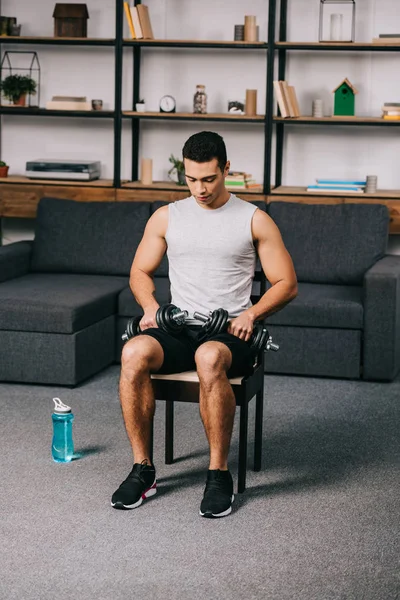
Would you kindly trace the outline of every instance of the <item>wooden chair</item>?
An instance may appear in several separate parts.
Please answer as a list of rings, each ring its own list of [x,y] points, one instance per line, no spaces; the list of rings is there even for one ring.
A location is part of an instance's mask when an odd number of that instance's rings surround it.
[[[264,384],[264,352],[260,352],[256,360],[254,371],[249,377],[237,377],[229,380],[232,386],[236,400],[236,404],[240,409],[239,434],[238,483],[238,493],[245,491],[246,482],[248,425],[248,408],[249,402],[256,397],[255,418],[254,463],[254,471],[261,470],[262,450]],[[151,376],[156,400],[166,400],[165,445],[165,464],[172,464],[174,459],[173,447],[174,431],[174,402],[186,402],[199,403],[199,381],[196,371],[188,371],[183,373],[169,374],[155,374]],[[263,272],[258,270],[253,281],[259,282],[259,294],[252,296],[253,304],[265,292],[266,282]]]

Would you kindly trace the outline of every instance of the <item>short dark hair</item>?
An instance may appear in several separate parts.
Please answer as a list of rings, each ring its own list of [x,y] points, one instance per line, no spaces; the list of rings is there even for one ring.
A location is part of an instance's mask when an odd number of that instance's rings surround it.
[[[216,158],[220,169],[223,173],[227,162],[227,153],[225,143],[222,137],[218,133],[207,131],[202,131],[191,136],[185,143],[182,151],[183,157],[199,163],[208,162]]]

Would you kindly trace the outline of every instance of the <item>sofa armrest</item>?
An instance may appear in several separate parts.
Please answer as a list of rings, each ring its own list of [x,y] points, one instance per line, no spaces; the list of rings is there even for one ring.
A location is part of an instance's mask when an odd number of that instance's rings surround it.
[[[393,380],[400,368],[400,256],[394,255],[386,255],[367,271],[364,278],[364,331],[363,354],[363,379],[376,380]]]
[[[0,283],[11,279],[16,278],[28,273],[30,265],[31,254],[33,245],[33,241],[19,241],[0,247]]]

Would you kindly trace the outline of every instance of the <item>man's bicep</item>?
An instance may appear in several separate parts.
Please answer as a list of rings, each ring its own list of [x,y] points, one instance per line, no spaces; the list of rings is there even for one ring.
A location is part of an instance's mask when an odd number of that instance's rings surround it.
[[[150,275],[152,275],[160,264],[167,247],[165,239],[158,229],[154,224],[149,222],[145,229],[145,231],[141,241],[136,251],[132,266],[132,271],[138,269]]]

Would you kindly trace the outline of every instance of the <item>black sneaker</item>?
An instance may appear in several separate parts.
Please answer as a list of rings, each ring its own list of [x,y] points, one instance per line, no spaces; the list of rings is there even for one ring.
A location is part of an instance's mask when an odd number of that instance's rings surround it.
[[[212,470],[208,470],[206,486],[200,509],[200,515],[207,518],[215,518],[227,516],[232,512],[232,502],[234,501],[233,488],[233,482],[232,477],[229,471]]]
[[[111,505],[117,509],[133,509],[139,507],[144,500],[156,494],[156,474],[154,466],[149,466],[145,460],[141,464],[135,463],[130,473],[112,496]]]

